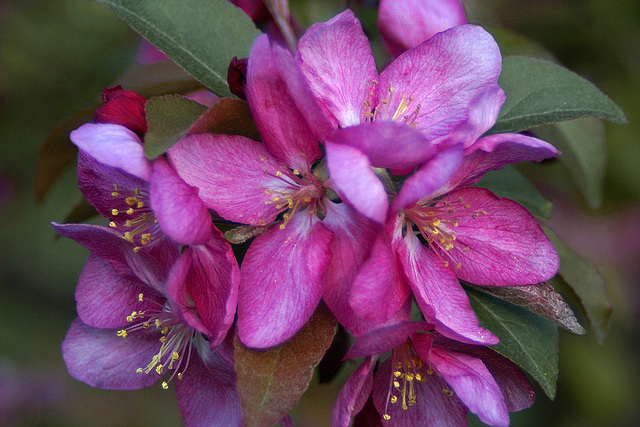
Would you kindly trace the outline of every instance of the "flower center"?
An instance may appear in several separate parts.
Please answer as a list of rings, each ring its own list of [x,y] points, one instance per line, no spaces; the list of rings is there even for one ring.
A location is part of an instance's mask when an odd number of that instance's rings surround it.
[[[127,322],[135,324],[116,332],[119,337],[126,338],[133,333],[160,333],[159,341],[161,344],[158,353],[154,354],[147,366],[137,368],[136,373],[141,374],[149,374],[152,370],[161,376],[166,368],[173,372],[168,381],[161,382],[163,389],[168,389],[168,384],[176,377],[180,381],[189,364],[193,339],[195,335],[194,329],[186,325],[176,318],[167,305],[158,309],[139,311],[134,311],[126,318]],[[145,299],[141,292],[137,298],[141,302]]]
[[[374,80],[368,85],[370,89],[368,94],[368,98],[364,103],[364,110],[365,122],[371,122],[377,120],[388,120],[397,121],[412,126],[416,126],[415,121],[421,109],[421,104],[417,104],[413,110],[409,109],[410,105],[414,99],[410,94],[403,94],[397,106],[392,111],[392,105],[394,105],[396,96],[394,87],[390,85],[387,90],[387,96],[380,99],[375,106],[373,100],[378,87],[378,81]]]
[[[426,375],[433,375],[433,370],[425,367],[422,361],[416,352],[414,346],[410,340],[392,350],[391,361],[391,373],[390,384],[383,416],[384,420],[389,420],[391,417],[388,411],[389,404],[393,405],[400,402],[403,410],[407,410],[408,408],[416,403],[417,397],[414,381],[426,382]]]
[[[121,233],[123,238],[135,245],[134,251],[138,251],[142,247],[157,239],[161,232],[155,214],[150,206],[148,193],[144,190],[137,188],[132,190],[124,188],[120,188],[117,184],[113,184],[114,190],[111,194],[116,207],[111,210],[112,218],[109,225]]]

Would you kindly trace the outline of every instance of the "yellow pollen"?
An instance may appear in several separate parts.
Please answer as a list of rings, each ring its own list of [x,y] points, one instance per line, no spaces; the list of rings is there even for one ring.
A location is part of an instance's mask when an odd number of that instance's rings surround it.
[[[390,401],[392,404],[397,402],[397,396],[392,396],[390,399]]]
[[[128,337],[126,336],[128,335],[126,330],[122,329],[117,332],[117,336],[124,338]]]
[[[135,206],[138,200],[134,197],[127,197],[125,200],[126,204],[130,206]]]
[[[166,335],[168,332],[169,331],[169,327],[165,326],[163,329],[162,327],[161,334]]]
[[[464,206],[467,210],[468,208],[469,210],[470,206],[469,204],[465,204]]]
[[[162,388],[166,390],[167,388],[168,390],[168,386],[167,382],[162,382]]]
[[[143,301],[143,293],[139,293],[138,297],[138,301],[141,302]]]
[[[110,194],[114,197],[118,197],[119,195],[119,193],[115,191]]]
[[[384,420],[388,420],[387,421],[391,419],[391,416],[388,414],[384,414],[383,416]]]
[[[441,222],[440,219],[434,219],[432,222],[432,226],[437,227],[439,226]]]
[[[303,203],[307,204],[311,203],[311,198],[308,196],[307,196],[303,199]]]
[[[415,378],[417,381],[421,381],[422,383],[423,379],[422,377],[418,372],[415,376]]]
[[[393,383],[394,387],[399,388],[400,384],[398,381],[393,381]]]
[[[119,212],[117,209],[112,209],[112,211],[111,212],[113,216],[117,216]]]
[[[138,252],[140,251],[140,247],[135,247],[134,246],[133,251],[137,253]]]
[[[158,364],[155,370],[158,374],[162,374],[163,370],[163,366],[162,364]]]
[[[455,267],[456,271],[457,270],[461,268],[461,263],[457,263]]]
[[[444,261],[444,266],[447,267],[449,266],[449,262],[448,261]]]
[[[137,206],[137,208],[141,208],[144,207],[144,202],[142,201],[138,201]]]
[[[396,371],[392,374],[397,378],[401,376],[401,372],[400,371]]]
[[[126,212],[128,215],[132,215],[134,213],[134,209],[133,208],[129,208]]]
[[[136,371],[136,373],[140,374],[143,373],[143,368],[139,367],[141,368],[137,368]]]
[[[294,169],[293,172],[294,175],[300,175],[300,172],[296,169]]]
[[[148,329],[150,326],[148,322],[144,322],[143,324],[143,328],[146,329]]]
[[[166,336],[163,336],[159,338],[159,341],[164,344],[167,340]]]
[[[174,351],[171,356],[172,360],[176,360],[180,357],[178,352],[176,351]]]
[[[126,317],[127,322],[131,322],[135,319],[132,318],[134,317],[130,315]]]
[[[281,171],[277,171],[276,173],[276,177],[280,177],[282,176],[282,172]]]
[[[178,373],[177,376],[178,380],[182,380],[183,376],[183,373]]]
[[[159,319],[156,319],[154,323],[157,328],[159,329],[162,323]]]
[[[115,222],[111,221],[109,224],[110,227],[115,228],[116,228],[116,226]]]
[[[427,374],[429,375],[433,375],[434,373],[434,371],[430,368],[429,367],[426,371]]]

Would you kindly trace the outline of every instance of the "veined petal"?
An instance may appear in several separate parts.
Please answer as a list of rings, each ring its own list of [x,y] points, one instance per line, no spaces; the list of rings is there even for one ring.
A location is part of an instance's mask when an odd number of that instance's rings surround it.
[[[179,406],[186,426],[221,426],[238,427],[242,426],[242,411],[236,389],[236,378],[233,366],[229,366],[225,361],[206,348],[201,348],[199,353],[194,347],[189,364],[181,380],[174,382]],[[200,352],[204,355],[206,362],[201,359]]]
[[[292,169],[307,171],[310,167],[321,155],[318,140],[291,96],[299,96],[303,94],[289,94],[287,85],[280,75],[273,58],[267,35],[261,35],[254,42],[249,58],[246,88],[247,101],[259,132],[267,150],[277,159]]]
[[[509,414],[499,387],[481,360],[468,355],[432,346],[429,361],[433,367],[451,387],[458,398],[466,405],[469,410],[477,415],[484,422],[493,426],[509,426]]]
[[[332,413],[331,424],[332,427],[348,427],[352,421],[352,417],[362,410],[371,392],[373,385],[373,370],[376,365],[377,357],[373,358],[369,357],[355,370],[347,380],[341,389],[335,401]]]
[[[467,23],[465,13],[461,3],[457,0],[380,0],[378,12],[378,26],[386,47],[393,56],[398,56],[405,51],[418,45],[438,33],[453,27]]]
[[[350,10],[346,10],[329,21],[312,25],[300,40],[298,44],[297,60],[317,99],[332,114],[337,125],[341,127],[352,126],[362,122],[365,114],[373,108],[372,104],[365,105],[375,97],[375,87],[371,85],[378,75],[369,42],[363,32],[359,22]]]
[[[391,212],[397,212],[401,209],[412,205],[421,199],[426,199],[431,198],[431,195],[438,193],[440,189],[451,177],[457,170],[462,163],[463,159],[462,146],[454,146],[439,153],[421,167],[405,181],[399,194],[394,200],[391,208]]]
[[[405,237],[395,239],[393,245],[398,254],[399,260],[402,264],[406,278],[413,292],[426,321],[436,325],[436,330],[449,338],[468,343],[489,345],[498,343],[498,339],[489,331],[480,327],[479,322],[470,305],[468,297],[461,286],[452,268],[445,266],[444,261],[437,257],[434,252],[426,248],[413,233],[408,233]]]
[[[485,87],[496,83],[501,71],[501,56],[497,45],[491,36],[481,27],[470,25],[462,25],[437,34],[425,42],[401,55],[380,74],[379,98],[388,101],[386,112],[408,111],[413,114],[415,127],[431,140],[447,135],[467,120],[471,103],[484,91]]]
[[[62,355],[70,375],[75,378],[97,388],[123,390],[132,390],[147,387],[155,383],[161,377],[153,371],[149,374],[139,374],[135,371],[140,367],[146,366],[158,349],[160,333],[132,334],[124,338],[118,336],[115,329],[100,329],[89,326],[76,319],[71,325],[62,344]]]
[[[100,162],[106,165],[119,168],[128,173],[148,181],[151,176],[151,162],[146,158],[142,144],[137,134],[123,126],[114,124],[102,124],[86,123],[70,133],[70,139],[76,146]]]
[[[402,123],[381,120],[335,130],[327,139],[331,142],[350,146],[357,149],[366,155],[373,167],[410,170],[432,157],[437,151],[436,147],[427,140],[421,133]]]
[[[289,181],[283,174],[283,167],[270,155],[262,144],[241,136],[214,135],[208,134],[186,135],[168,151],[171,164],[186,183],[198,189],[198,196],[208,208],[212,209],[225,219],[251,225],[265,225],[273,221],[278,213],[275,203],[272,203],[272,193],[285,189]]]
[[[218,229],[213,228],[208,242],[203,245],[197,245],[186,248],[172,269],[167,282],[167,293],[174,309],[178,311],[180,315],[188,325],[206,335],[212,348],[218,346],[225,337],[234,319],[237,301],[238,288],[240,277],[239,269],[232,248]]]
[[[75,293],[75,297],[77,304],[76,309],[79,317],[83,323],[89,326],[101,328],[117,328],[127,324],[126,318],[134,311],[142,311],[164,305],[165,298],[143,283],[138,281],[134,281],[124,278],[117,274],[108,262],[94,255],[90,255],[81,273]],[[144,294],[144,301],[139,301],[140,293]]]
[[[446,213],[457,220],[457,226],[453,227],[441,222],[443,230],[456,236],[453,247],[446,252],[453,265],[458,263],[459,267],[455,272],[460,279],[479,285],[508,286],[540,283],[551,278],[556,274],[559,264],[556,250],[535,219],[526,209],[511,200],[497,197],[488,190],[480,188],[463,188],[444,197],[441,202],[450,204],[455,213]]]
[[[184,182],[162,157],[154,161],[151,183],[151,202],[159,224],[163,232],[176,242],[182,244],[204,244],[210,239],[212,227],[211,216],[198,196],[198,191]]]
[[[381,323],[386,322],[400,310],[410,296],[410,290],[402,274],[398,269],[396,258],[391,246],[391,238],[398,225],[395,220],[387,223],[383,231],[379,233],[373,245],[370,256],[360,269],[354,280],[349,297],[349,303],[357,315],[370,322]],[[384,300],[384,304],[379,303]]]
[[[412,322],[407,319],[392,325],[382,327],[372,330],[358,338],[344,358],[349,359],[360,357],[364,357],[384,353],[402,344],[412,335],[416,332],[422,330],[432,330],[434,326],[426,322]]]
[[[391,361],[389,357],[380,367],[375,376],[372,395],[374,404],[379,413],[390,415],[390,419],[382,423],[386,427],[422,426],[463,427],[467,426],[467,410],[455,396],[444,395],[443,391],[448,389],[447,384],[437,375],[425,375],[425,382],[413,381],[416,397],[416,403],[405,410],[402,408],[401,397],[398,392],[394,393],[398,398],[397,403],[390,403],[391,378],[394,378],[391,369]]]
[[[364,216],[381,224],[385,222],[388,206],[388,197],[383,184],[373,171],[366,155],[356,148],[327,141],[325,143],[327,164],[330,174],[329,186],[336,191],[341,198]]]
[[[316,308],[321,298],[323,289],[323,276],[331,259],[330,246],[332,235],[316,216],[303,211],[293,216],[284,229],[275,224],[254,240],[247,251],[242,263],[238,313],[238,335],[242,342],[249,347],[265,348],[279,344],[293,336],[308,320]]]

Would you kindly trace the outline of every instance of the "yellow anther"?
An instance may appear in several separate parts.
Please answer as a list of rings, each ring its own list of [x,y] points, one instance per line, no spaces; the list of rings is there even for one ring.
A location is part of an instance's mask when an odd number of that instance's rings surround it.
[[[451,390],[446,389],[442,389],[443,394],[444,394],[449,397],[453,396],[453,391]]]
[[[140,251],[140,247],[137,247],[137,246],[133,248],[133,251],[137,253],[138,252]]]
[[[401,376],[401,372],[400,371],[396,371],[392,374],[397,378]]]
[[[465,204],[464,206],[467,210],[468,208],[469,210],[470,206],[469,204]]]
[[[436,228],[432,230],[432,234],[437,235],[439,234],[439,229]]]
[[[169,331],[169,327],[165,326],[163,329],[162,327],[161,334],[166,335],[168,332]]]
[[[434,371],[430,368],[426,370],[426,373],[429,375],[433,375],[434,373]]]
[[[303,203],[307,204],[311,203],[311,197],[308,196],[304,197],[303,202]]]
[[[393,383],[394,387],[399,388],[400,385],[398,381],[393,381]]]
[[[463,250],[464,253],[467,253],[469,251],[469,247],[465,247]]]
[[[384,420],[388,420],[387,421],[391,419],[391,416],[388,414],[384,414],[383,416]]]
[[[126,212],[128,215],[132,215],[134,213],[134,209],[133,208],[129,208]]]
[[[473,219],[477,219],[479,215],[478,213],[474,213],[472,216]]]
[[[144,322],[143,324],[143,328],[146,329],[148,329],[150,326],[148,322]]]
[[[296,169],[294,169],[293,172],[294,175],[300,175],[300,172]]]
[[[115,191],[110,194],[114,197],[118,197],[119,195],[119,193]]]
[[[139,293],[138,297],[138,301],[141,302],[143,301],[143,293]]]
[[[454,248],[454,245],[452,243],[448,242],[448,244],[447,242],[444,248],[446,251],[450,250]]]
[[[432,226],[436,227],[440,225],[441,221],[442,220],[435,218],[432,222]]]
[[[116,223],[112,221],[109,223],[109,225],[110,227],[115,228],[117,227]]]
[[[144,207],[144,202],[142,201],[138,201],[137,204],[137,208],[141,208]]]
[[[133,321],[133,317],[130,315],[126,317],[127,322],[131,322]]]
[[[182,380],[183,376],[183,373],[178,373],[177,376],[178,380]]]
[[[136,373],[140,374],[143,373],[143,368],[139,367],[141,368],[137,368],[136,371]]]
[[[457,270],[461,268],[461,263],[457,263],[455,267],[456,271]]]
[[[127,197],[125,200],[126,204],[130,206],[134,206],[137,202],[137,199],[134,197]]]
[[[155,370],[158,374],[162,374],[163,370],[163,366],[164,365],[161,364],[157,365],[157,366]]]
[[[415,378],[417,381],[421,381],[423,380],[422,376],[418,373],[416,373]]]
[[[126,330],[122,329],[117,332],[117,336],[124,338],[128,337],[126,336],[128,335]]]
[[[123,236],[124,239],[130,242],[133,242],[133,238],[130,232],[125,232]]]
[[[165,343],[167,340],[166,336],[163,336],[159,338],[159,340],[161,343]]]
[[[390,399],[390,401],[392,404],[397,402],[397,396],[392,396]]]
[[[167,382],[162,382],[162,388],[166,390],[167,388],[168,390],[168,386]]]
[[[449,262],[448,261],[444,261],[444,267],[448,267],[449,266]]]
[[[281,171],[277,171],[276,173],[276,177],[280,177],[282,176],[282,172]]]
[[[113,216],[117,216],[119,212],[117,209],[112,209],[111,213],[112,215]]]
[[[157,328],[161,328],[159,327],[163,324],[162,323],[159,319],[156,319],[154,323]]]

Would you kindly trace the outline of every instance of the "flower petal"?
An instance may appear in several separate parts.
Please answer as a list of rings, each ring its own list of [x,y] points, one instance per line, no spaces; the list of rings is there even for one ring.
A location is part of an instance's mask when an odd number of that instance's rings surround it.
[[[468,297],[459,283],[452,269],[448,267],[431,251],[424,246],[413,233],[408,233],[404,238],[395,240],[393,245],[403,266],[406,279],[411,287],[426,321],[436,325],[436,330],[449,338],[468,343],[489,345],[498,343],[498,339],[489,331],[480,327],[479,322],[470,305]]]
[[[392,388],[391,378],[395,378],[390,367],[391,361],[389,357],[380,367],[375,376],[372,395],[374,404],[379,413],[390,415],[390,419],[382,422],[385,427],[422,426],[463,427],[467,425],[467,410],[455,396],[446,396],[442,390],[448,390],[446,383],[437,375],[425,375],[425,382],[412,381],[416,396],[416,403],[405,410],[402,406],[402,396]],[[398,401],[394,404],[389,402],[390,396],[397,396]]]
[[[232,248],[218,229],[213,228],[208,242],[204,245],[197,245],[186,248],[172,269],[167,282],[167,292],[173,308],[178,311],[186,323],[193,328],[207,335],[210,345],[214,347],[221,343],[224,339],[234,319],[236,309],[238,288],[240,277],[239,269]]]
[[[388,197],[383,184],[371,168],[371,165],[366,155],[359,150],[349,146],[326,141],[325,143],[327,164],[330,174],[330,179],[327,184],[346,202],[364,216],[379,223],[385,222],[388,206]]]
[[[298,44],[297,60],[317,99],[334,117],[336,126],[344,127],[358,124],[363,121],[367,101],[371,102],[373,88],[370,84],[378,77],[370,45],[358,21],[350,10],[346,10],[329,21],[312,25],[300,40]]]
[[[136,370],[147,365],[160,348],[159,339],[160,333],[131,334],[125,338],[119,337],[114,329],[100,329],[85,325],[77,318],[71,325],[62,344],[62,355],[71,376],[92,386],[105,389],[132,390],[147,387],[155,383],[160,377],[154,370],[147,374],[137,374]]]
[[[236,389],[236,377],[234,369],[214,353],[201,346],[200,352],[204,354],[205,362],[194,348],[188,365],[181,380],[174,382],[179,406],[186,426],[221,426],[238,427],[242,426],[242,411]]]
[[[271,156],[262,144],[241,136],[214,135],[208,134],[193,134],[183,138],[169,150],[169,160],[182,179],[188,184],[198,189],[198,196],[208,208],[212,209],[225,219],[251,225],[265,225],[275,220],[278,213],[276,206],[272,201],[272,193],[284,190],[290,181],[286,176],[280,176],[287,170]]]
[[[291,337],[304,325],[313,313],[320,301],[323,289],[323,275],[331,259],[330,246],[332,233],[324,227],[318,218],[303,211],[293,216],[284,229],[274,225],[254,240],[247,251],[242,263],[238,313],[238,335],[242,342],[249,347],[265,348],[279,344]]]
[[[289,94],[288,89],[275,64],[267,36],[263,35],[255,39],[249,58],[246,91],[247,101],[259,132],[267,150],[276,158],[292,169],[307,171],[316,159],[320,158],[321,153],[316,136],[299,110],[292,98],[301,94]]]
[[[509,414],[500,389],[494,379],[481,360],[464,354],[433,346],[430,353],[429,361],[433,367],[451,387],[459,399],[466,405],[469,410],[477,415],[484,422],[493,426],[509,426]]]
[[[393,325],[381,327],[370,331],[359,337],[344,358],[349,359],[374,355],[384,353],[404,343],[412,335],[416,332],[422,330],[432,330],[434,326],[426,322],[412,322],[407,319],[404,321],[400,321]]]
[[[396,258],[391,246],[391,237],[397,225],[394,221],[387,224],[382,232],[377,236],[368,259],[362,266],[353,283],[349,297],[349,303],[357,315],[370,322],[382,323],[388,320],[400,310],[410,296],[410,290],[402,274],[398,270]],[[384,305],[379,303],[384,300]]]
[[[119,168],[128,173],[148,181],[151,176],[151,162],[146,158],[142,144],[138,136],[132,131],[123,126],[112,124],[101,124],[87,123],[70,133],[70,139],[78,148],[105,165]]]
[[[351,374],[341,389],[337,397],[333,407],[331,422],[331,427],[347,427],[351,424],[352,419],[363,407],[370,395],[373,385],[373,370],[376,365],[377,358],[371,358],[369,357]]]
[[[380,97],[389,102],[385,109],[387,117],[399,111],[408,111],[410,119],[416,128],[431,140],[447,135],[468,119],[470,105],[485,89],[485,87],[496,83],[501,70],[501,56],[497,45],[491,36],[481,27],[470,25],[462,25],[437,34],[427,41],[401,55],[380,74]]]
[[[465,13],[461,3],[457,0],[380,0],[378,12],[378,26],[386,47],[393,56],[397,56],[427,40],[437,33],[444,31],[455,26],[467,24]]]
[[[508,286],[540,283],[551,278],[556,274],[559,264],[556,250],[535,219],[526,209],[511,200],[497,197],[488,190],[480,188],[463,188],[444,197],[441,201],[448,204],[455,212],[446,214],[456,219],[458,225],[454,227],[447,224],[446,217],[441,218],[441,228],[444,232],[455,234],[456,240],[452,242],[453,248],[447,252],[447,256],[460,267],[454,272],[461,279],[478,285]]]
[[[138,281],[134,281],[124,278],[117,274],[108,262],[94,255],[90,255],[81,273],[75,293],[75,297],[77,304],[76,309],[79,317],[85,325],[101,328],[116,328],[127,324],[126,318],[133,311],[142,311],[164,305],[165,298],[149,287]],[[144,295],[144,301],[138,301],[140,293]]]
[[[184,182],[162,157],[154,161],[151,183],[151,203],[162,231],[179,244],[204,244],[210,239],[212,227],[211,216],[198,196],[198,191]]]

